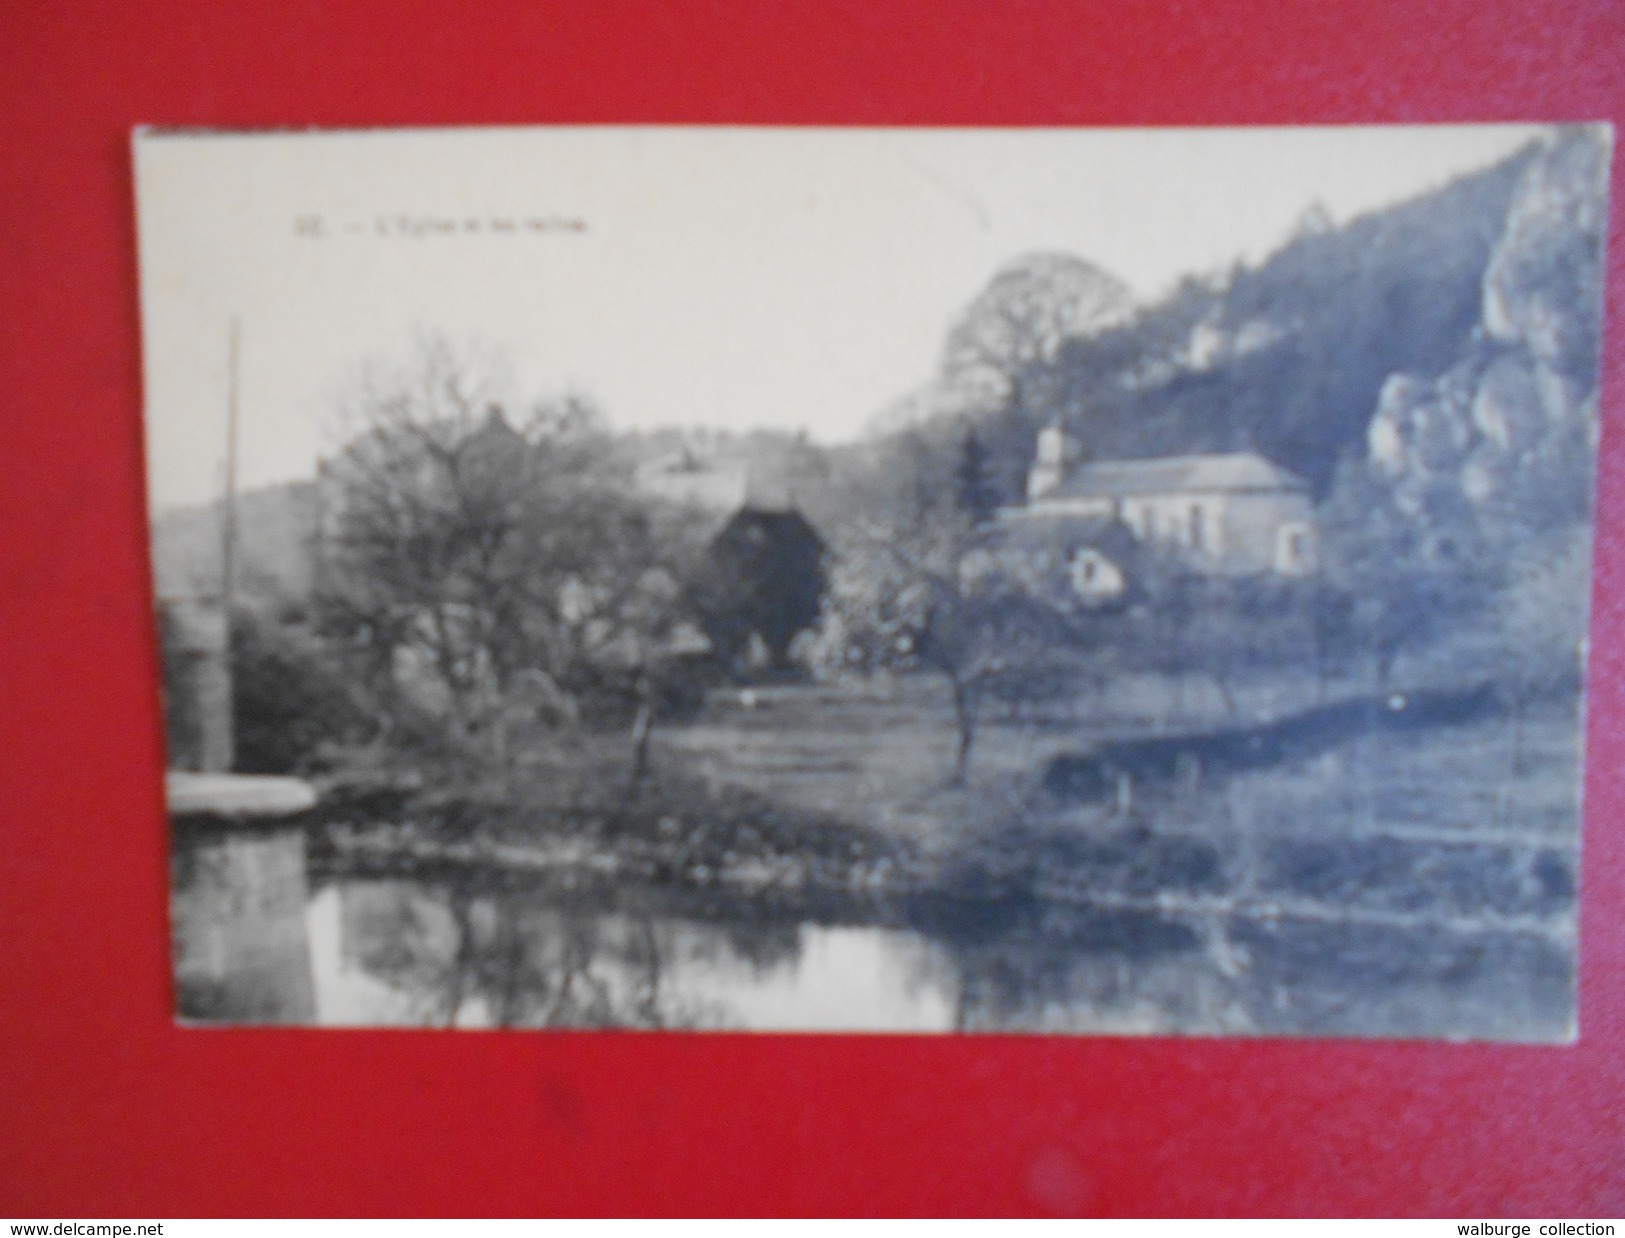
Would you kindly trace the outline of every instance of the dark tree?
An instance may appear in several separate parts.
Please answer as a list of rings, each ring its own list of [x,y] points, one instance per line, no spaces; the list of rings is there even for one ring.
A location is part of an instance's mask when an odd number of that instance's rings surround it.
[[[790,648],[795,638],[818,620],[825,588],[824,543],[798,510],[777,511],[746,507],[735,514],[713,540],[691,584],[690,595],[711,641],[725,661],[736,662],[744,656],[753,635],[760,638],[776,671],[790,667]]]
[[[1000,505],[1000,497],[993,479],[988,451],[973,429],[967,432],[961,446],[960,457],[955,470],[956,496],[959,508],[976,527],[984,526],[991,522]]]
[[[337,663],[309,630],[301,625],[277,623],[274,619],[239,609],[232,625],[231,657],[236,766],[241,772],[278,774],[308,771],[321,761],[324,746],[364,735],[368,719]]]

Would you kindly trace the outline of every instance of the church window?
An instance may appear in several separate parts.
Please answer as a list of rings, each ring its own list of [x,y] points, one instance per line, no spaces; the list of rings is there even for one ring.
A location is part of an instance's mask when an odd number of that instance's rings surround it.
[[[1276,557],[1275,567],[1278,572],[1291,575],[1303,574],[1311,569],[1313,556],[1313,539],[1311,529],[1303,523],[1289,523],[1281,526],[1277,534]]]

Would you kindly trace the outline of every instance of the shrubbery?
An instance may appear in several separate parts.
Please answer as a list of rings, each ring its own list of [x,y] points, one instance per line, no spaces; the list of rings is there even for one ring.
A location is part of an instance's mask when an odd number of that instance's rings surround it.
[[[364,737],[370,718],[320,641],[303,625],[285,622],[242,608],[234,616],[232,637],[233,711],[236,736],[236,769],[246,773],[308,772],[323,764],[325,749]]]

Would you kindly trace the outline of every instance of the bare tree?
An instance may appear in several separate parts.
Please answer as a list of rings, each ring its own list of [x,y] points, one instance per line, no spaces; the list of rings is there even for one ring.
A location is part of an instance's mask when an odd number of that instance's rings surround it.
[[[1002,269],[950,330],[943,358],[943,373],[949,383],[986,392],[993,406],[1020,413],[1037,413],[1043,367],[1054,361],[1066,340],[1087,335],[1124,321],[1130,308],[1129,289],[1112,275],[1079,258],[1063,254],[1035,254],[1019,259]]]
[[[445,721],[452,741],[505,760],[515,708],[571,723],[634,680],[669,623],[677,593],[659,570],[663,547],[647,511],[632,497],[591,407],[579,398],[540,404],[511,420],[498,360],[427,335],[405,365],[372,367],[348,404],[350,441],[327,472],[325,604],[329,617],[369,666],[381,698],[402,710],[408,697]]]
[[[922,670],[943,676],[950,690],[957,738],[950,782],[958,786],[966,781],[985,703],[991,693],[1026,677],[1041,665],[1050,677],[1060,672],[1067,655],[1085,648],[1091,639],[1089,626],[1052,583],[1015,572],[993,533],[964,508],[952,483],[953,455],[922,435],[902,435],[894,441],[881,470],[889,482],[887,501],[875,505],[868,519],[848,526],[836,562],[819,635],[818,659],[827,671]]]

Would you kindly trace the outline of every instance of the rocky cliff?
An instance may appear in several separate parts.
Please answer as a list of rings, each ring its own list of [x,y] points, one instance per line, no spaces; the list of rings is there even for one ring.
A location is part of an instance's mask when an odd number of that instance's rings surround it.
[[[1595,435],[1598,355],[1607,217],[1608,133],[1602,128],[1576,128],[1555,133],[1522,171],[1502,232],[1483,274],[1480,319],[1459,362],[1434,378],[1396,372],[1384,385],[1367,434],[1370,460],[1391,480],[1401,501],[1420,502],[1427,491],[1454,490],[1475,503],[1499,500],[1540,505],[1573,504],[1575,488],[1589,489],[1590,447]]]

